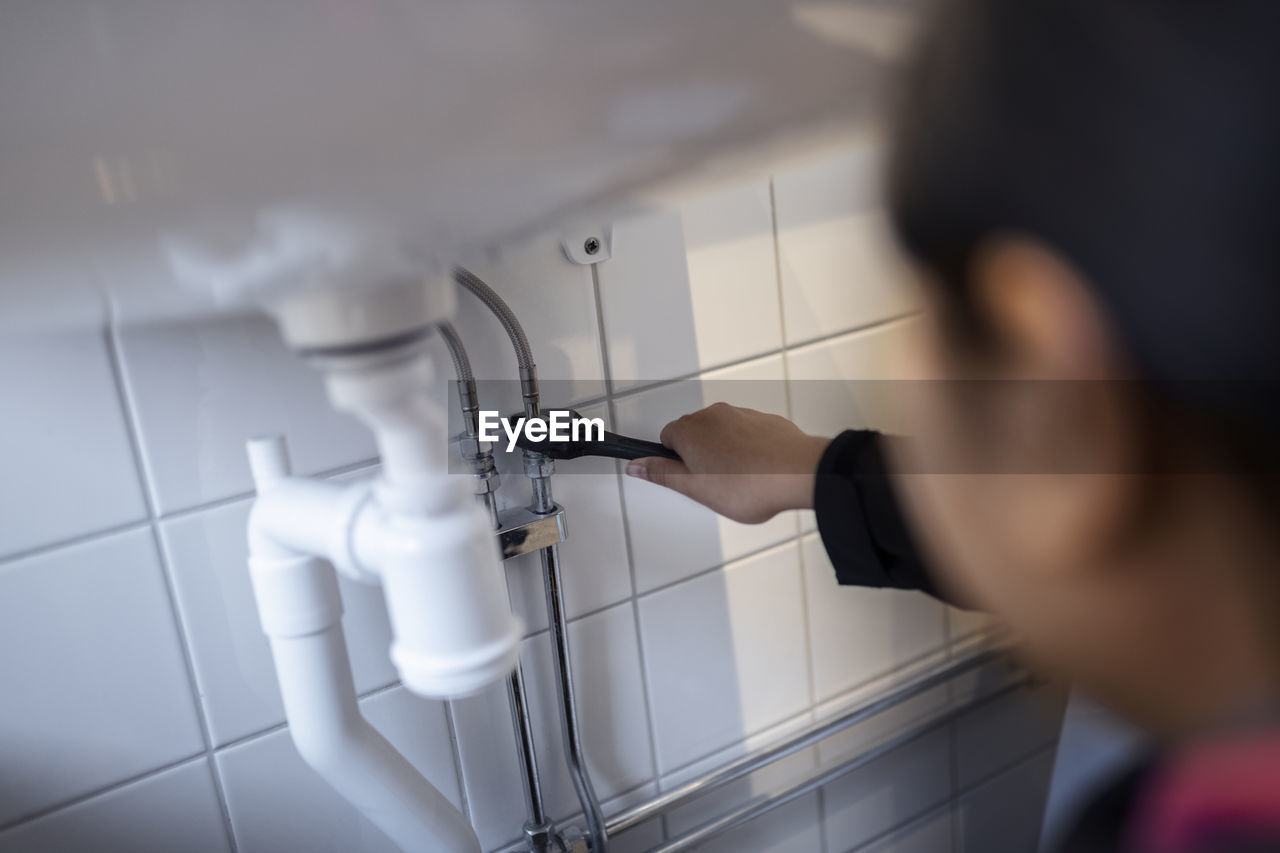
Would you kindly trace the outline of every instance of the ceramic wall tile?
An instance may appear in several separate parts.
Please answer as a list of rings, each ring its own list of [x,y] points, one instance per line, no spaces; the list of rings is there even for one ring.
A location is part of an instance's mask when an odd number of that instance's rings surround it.
[[[793,416],[799,426],[810,434],[833,436],[846,429],[875,429],[896,434],[910,434],[913,426],[910,417],[910,383],[897,381],[920,379],[925,376],[918,360],[920,320],[907,319],[788,351],[787,358]]]
[[[1053,761],[1053,750],[1046,750],[1019,764],[963,795],[959,800],[954,813],[958,843],[957,853],[986,853],[993,850],[1008,851],[1012,853],[1033,853],[1037,850]]]
[[[0,703],[0,765],[5,766],[5,782],[0,782],[0,825],[196,754],[204,745],[174,616],[150,530],[141,530],[97,539],[12,562],[0,569],[0,670],[5,676],[4,701]]]
[[[943,728],[891,752],[825,786],[823,792],[825,834],[829,850],[851,850],[947,801],[951,795],[949,732]]]
[[[72,853],[89,850],[99,853],[171,853],[177,849],[191,853],[229,853],[231,847],[207,759],[202,758],[108,791],[0,833],[0,851],[11,853]]]
[[[789,543],[640,599],[639,612],[660,771],[666,773],[807,710],[810,700],[804,632],[804,618],[796,546]]]
[[[638,592],[648,591],[792,537],[796,532],[795,514],[786,512],[760,525],[745,525],[725,519],[682,495],[636,478],[624,476],[623,485]],[[656,441],[665,423],[719,401],[784,415],[787,411],[787,397],[781,357],[772,356],[706,374],[702,378],[661,386],[618,399],[615,406],[620,432]]]
[[[596,266],[609,369],[614,390],[685,375],[698,369],[697,328],[691,298],[681,216],[677,211],[659,211],[630,218],[613,225],[613,257]]]
[[[820,702],[940,650],[946,642],[944,614],[937,601],[917,592],[897,590],[844,587],[837,584],[833,569],[818,537],[810,534],[802,540],[810,638],[814,664],[815,693]]]
[[[278,432],[286,437],[295,473],[307,475],[369,460],[377,456],[372,434],[352,417],[335,411],[325,396],[321,374],[285,347],[273,322],[262,315],[244,315],[201,321],[178,321],[124,326],[118,331],[126,380],[137,414],[141,444],[157,510],[164,514],[253,491],[244,444],[250,437]]]
[[[104,324],[86,322],[39,333],[14,331],[0,335],[0,397],[7,415],[0,424],[0,441],[8,450],[4,474],[0,482],[0,557],[146,518],[141,484],[112,367]]]
[[[912,311],[918,299],[888,225],[880,195],[881,148],[878,139],[869,136],[851,151],[776,175],[773,182],[786,340],[789,346],[877,322]]]

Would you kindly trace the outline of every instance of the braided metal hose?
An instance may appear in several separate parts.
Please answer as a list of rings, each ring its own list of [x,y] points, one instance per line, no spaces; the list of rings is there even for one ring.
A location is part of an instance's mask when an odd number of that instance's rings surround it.
[[[518,319],[502,297],[480,278],[464,268],[455,267],[453,271],[454,280],[478,298],[494,315],[500,322],[510,339],[515,352],[517,363],[522,370],[535,368],[531,347],[527,337]]]
[[[478,396],[476,383],[469,358],[460,337],[451,322],[445,321],[437,324],[437,329],[448,349],[455,369],[456,383],[460,405],[464,418],[464,428],[468,437],[475,438],[478,434]]]
[[[456,377],[459,382],[474,383],[474,376],[469,357],[455,328],[451,322],[445,321],[437,324],[437,328],[448,348],[455,369]]]

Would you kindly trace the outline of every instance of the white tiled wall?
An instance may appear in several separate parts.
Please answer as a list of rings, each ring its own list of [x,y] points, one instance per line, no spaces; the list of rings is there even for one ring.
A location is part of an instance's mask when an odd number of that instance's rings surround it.
[[[267,429],[287,432],[301,472],[339,477],[368,475],[376,461],[369,435],[325,403],[317,375],[284,350],[269,322],[253,316],[142,326],[124,304],[74,331],[0,341],[0,438],[8,449],[0,499],[0,851],[98,850],[384,851],[389,843],[306,769],[292,748],[244,566],[243,526],[251,500],[243,440]],[[948,651],[984,623],[913,593],[837,588],[808,514],[787,514],[755,528],[722,520],[675,494],[623,476],[611,460],[564,463],[555,489],[568,510],[569,542],[563,547],[571,642],[586,748],[597,789],[613,810],[648,797],[879,690]],[[507,248],[476,269],[510,300],[528,328],[545,380],[571,380],[566,400],[632,434],[654,438],[665,422],[720,398],[790,416],[816,432],[884,422],[873,400],[817,394],[809,380],[902,376],[911,348],[913,297],[888,244],[874,199],[874,148],[864,146],[837,157],[615,225],[611,259],[591,269],[568,262],[554,237]],[[905,746],[705,847],[716,851],[938,851],[1030,849],[1056,718],[1016,696]],[[398,686],[386,655],[389,633],[378,590],[347,585],[345,622],[362,709],[473,820],[487,851],[516,840],[524,817],[513,739],[502,686],[448,704],[417,699]],[[562,761],[539,569],[528,557],[507,566],[512,603],[528,627],[523,659],[549,811],[564,819],[578,810]],[[625,834],[614,849],[644,850],[845,749],[871,742],[945,701],[943,689],[858,730]],[[481,378],[513,378],[514,364],[499,325],[464,295],[457,321]],[[523,502],[525,483],[511,470],[500,494],[504,506]],[[1019,822],[1005,823],[997,810],[1012,795],[1024,810]]]

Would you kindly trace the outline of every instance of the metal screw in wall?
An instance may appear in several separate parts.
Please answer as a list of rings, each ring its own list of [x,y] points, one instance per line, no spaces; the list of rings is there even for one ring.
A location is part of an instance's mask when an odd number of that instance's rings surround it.
[[[595,237],[590,237],[585,240],[583,248],[588,255],[594,255],[598,253],[601,247],[601,244],[599,239]]]

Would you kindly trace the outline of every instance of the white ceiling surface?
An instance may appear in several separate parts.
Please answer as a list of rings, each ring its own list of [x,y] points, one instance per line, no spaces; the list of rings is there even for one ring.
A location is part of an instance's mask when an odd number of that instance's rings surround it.
[[[0,328],[65,313],[50,305],[105,301],[84,291],[90,278],[127,311],[164,313],[168,306],[212,303],[161,293],[175,290],[165,246],[247,247],[263,221],[288,211],[382,235],[435,269],[568,221],[634,209],[688,187],[769,168],[836,139],[873,114],[884,71],[906,38],[910,17],[905,2],[806,2],[775,0],[134,0],[88,4],[17,0],[0,7]]]

